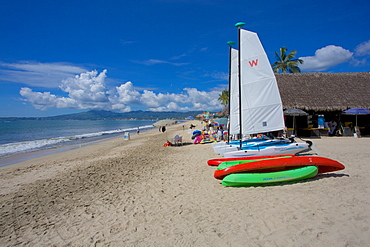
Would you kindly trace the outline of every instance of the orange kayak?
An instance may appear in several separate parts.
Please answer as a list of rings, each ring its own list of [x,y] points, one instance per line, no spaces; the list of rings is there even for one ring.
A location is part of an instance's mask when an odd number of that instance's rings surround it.
[[[274,158],[287,157],[294,157],[294,155],[273,155],[269,156],[261,156],[255,157],[257,156],[251,157],[246,157],[230,158],[226,158],[212,159],[207,161],[208,165],[211,166],[217,166],[224,162],[229,161],[233,161],[250,160],[258,160]]]

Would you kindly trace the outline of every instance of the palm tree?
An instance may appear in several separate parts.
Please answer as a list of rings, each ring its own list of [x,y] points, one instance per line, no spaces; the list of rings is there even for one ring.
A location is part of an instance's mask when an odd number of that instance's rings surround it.
[[[279,55],[276,51],[275,54],[277,60],[272,66],[274,72],[279,72],[281,69],[283,73],[288,73],[286,72],[293,73],[299,73],[301,72],[299,66],[298,68],[298,63],[303,65],[303,60],[299,59],[295,59],[295,54],[296,56],[297,51],[293,50],[288,55],[286,54],[287,50],[287,48],[286,47],[282,47],[281,49],[280,47],[280,53]]]
[[[221,94],[219,96],[218,100],[222,102],[220,103],[225,106],[229,104],[229,94],[228,90],[223,90]]]

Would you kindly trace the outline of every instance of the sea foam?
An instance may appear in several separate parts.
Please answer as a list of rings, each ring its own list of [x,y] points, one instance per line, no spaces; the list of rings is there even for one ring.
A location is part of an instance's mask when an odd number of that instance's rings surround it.
[[[120,129],[90,133],[76,135],[72,136],[64,137],[57,137],[53,138],[36,140],[17,142],[4,144],[0,145],[0,157],[8,156],[14,154],[21,153],[30,152],[43,149],[53,148],[68,144],[72,144],[73,142],[77,142],[83,139],[86,141],[90,140],[107,135],[112,135],[121,133],[126,132],[131,132],[136,130],[136,128],[127,128],[125,129]],[[142,126],[139,128],[143,129],[154,128],[150,125]]]

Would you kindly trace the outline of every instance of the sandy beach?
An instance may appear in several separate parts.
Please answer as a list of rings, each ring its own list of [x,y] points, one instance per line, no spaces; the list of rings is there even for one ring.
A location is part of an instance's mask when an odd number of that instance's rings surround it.
[[[0,168],[1,221],[0,246],[285,246],[370,246],[370,182],[369,161],[370,138],[336,137],[324,137],[312,140],[322,156],[339,161],[346,166],[345,170],[320,175],[305,181],[258,187],[225,187],[212,176],[215,168],[207,165],[207,159],[221,158],[214,153],[210,144],[191,144],[190,134],[180,124],[166,128],[168,139],[176,134],[183,135],[184,146],[163,147],[167,136],[156,129],[131,136],[131,140],[115,139],[67,151],[39,157],[16,164]],[[192,121],[198,128],[200,122]]]

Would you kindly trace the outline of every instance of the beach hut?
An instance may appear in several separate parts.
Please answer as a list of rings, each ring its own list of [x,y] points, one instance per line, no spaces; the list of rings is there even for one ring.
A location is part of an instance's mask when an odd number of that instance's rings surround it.
[[[322,73],[317,72],[313,73],[275,73],[284,110],[294,108],[303,110],[307,112],[315,123],[318,119],[318,115],[324,115],[326,119],[335,118],[341,122],[341,113],[350,108],[361,108],[370,109],[370,72],[348,73]],[[227,107],[218,115],[229,116],[228,107]],[[366,132],[370,135],[370,126],[362,126],[367,128]],[[305,128],[305,126],[301,126],[297,122],[297,128]],[[364,119],[369,118],[368,114]]]
[[[361,108],[370,109],[370,72],[362,72],[358,73],[275,73],[278,84],[284,109],[294,108],[304,110],[309,114],[307,123],[297,121],[296,127],[300,129],[309,128],[308,125],[312,125],[317,129],[318,115],[324,115],[326,119],[335,119],[340,123],[344,123],[350,117],[340,114],[344,111],[350,108]],[[363,130],[363,134],[370,134],[370,126],[364,126],[369,118],[369,115],[363,117],[361,122]],[[350,127],[344,126],[345,131],[349,136],[350,132]],[[314,133],[311,131],[303,131],[306,133]],[[325,130],[319,130],[324,134]]]
[[[284,109],[294,108],[303,110],[307,112],[333,112],[340,113],[345,110],[357,107],[370,109],[370,79],[370,72],[362,72],[360,73],[277,73],[275,74],[278,84]]]

